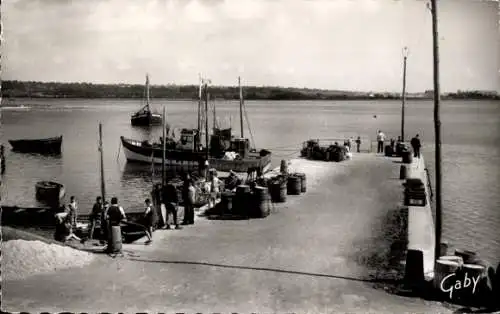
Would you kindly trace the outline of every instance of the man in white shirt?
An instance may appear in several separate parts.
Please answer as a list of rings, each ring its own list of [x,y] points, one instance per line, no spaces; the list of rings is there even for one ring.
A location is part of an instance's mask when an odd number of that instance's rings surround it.
[[[377,134],[377,144],[378,142],[377,149],[377,153],[384,153],[384,147],[385,135],[380,129]]]

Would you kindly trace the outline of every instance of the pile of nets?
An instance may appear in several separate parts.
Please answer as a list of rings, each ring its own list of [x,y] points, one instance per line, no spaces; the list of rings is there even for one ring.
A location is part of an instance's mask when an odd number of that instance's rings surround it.
[[[71,267],[81,267],[90,263],[94,258],[93,254],[76,250],[72,248],[53,244],[47,244],[40,241],[11,240],[2,243],[2,275],[4,280],[13,280],[22,279],[32,275],[50,272]]]

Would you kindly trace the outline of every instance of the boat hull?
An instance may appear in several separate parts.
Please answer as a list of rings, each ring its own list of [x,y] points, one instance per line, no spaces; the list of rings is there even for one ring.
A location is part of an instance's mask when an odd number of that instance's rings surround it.
[[[61,149],[63,136],[58,137],[49,138],[43,139],[27,139],[13,140],[9,140],[13,151],[24,153],[52,154],[61,154]]]
[[[232,170],[236,172],[247,172],[250,168],[261,169],[265,172],[269,170],[271,162],[271,152],[261,157],[259,152],[251,153],[248,158],[237,160],[227,160],[211,157],[209,159],[209,167],[214,168],[218,171],[225,172]],[[121,139],[127,161],[134,162],[162,164],[162,149],[149,146],[142,146],[141,142],[123,138]],[[188,170],[198,169],[199,165],[205,163],[205,152],[195,152],[166,149],[165,154],[165,165],[172,168]]]
[[[65,195],[65,189],[64,185],[55,182],[45,181],[40,181],[35,185],[36,195],[36,200],[46,202],[52,204],[57,204]]]
[[[146,126],[157,125],[161,125],[163,120],[161,115],[159,114],[151,113],[149,114],[134,114],[131,118],[131,122],[132,126]]]

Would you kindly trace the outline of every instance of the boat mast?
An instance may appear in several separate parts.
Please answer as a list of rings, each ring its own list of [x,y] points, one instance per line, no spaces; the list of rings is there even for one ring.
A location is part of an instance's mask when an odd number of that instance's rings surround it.
[[[208,160],[208,99],[210,96],[208,92],[208,85],[209,84],[205,83],[205,140],[206,146],[205,157],[206,159],[205,164],[207,167],[206,166],[205,178],[208,178],[208,165],[209,167]]]
[[[198,108],[198,117],[197,125],[198,131],[200,134],[201,128],[201,116],[202,98],[202,81],[201,74],[199,74],[199,83]],[[201,138],[200,141],[201,143]]]
[[[146,86],[145,84],[146,92],[146,106],[148,110],[149,111],[150,111],[149,102],[149,76],[150,75],[146,74]]]
[[[104,202],[106,198],[104,174],[104,170],[103,151],[102,130],[102,123],[99,123],[99,142],[100,162],[100,175],[101,183],[100,181],[101,187],[101,195],[103,202]]]
[[[166,136],[165,131],[166,133],[166,120],[165,116],[166,116],[165,110],[165,106],[163,106],[163,132],[162,151],[162,191],[165,185],[165,159],[166,141]]]
[[[243,96],[242,92],[241,81],[240,77],[238,77],[239,94],[240,106],[240,122],[241,138],[245,137],[244,136],[243,125],[243,114],[242,110],[243,104]]]
[[[215,101],[213,101],[213,129],[217,128],[216,127],[216,110]]]
[[[441,187],[442,189],[441,158],[441,137],[440,106],[440,96],[439,73],[439,43],[437,19],[437,0],[431,0],[432,23],[433,39],[433,65],[434,95],[434,116],[435,138],[435,157],[436,203],[436,216],[435,245],[435,260],[437,260],[440,254],[440,250],[442,226],[442,195]]]
[[[405,116],[405,112],[406,92],[406,69],[407,65],[408,49],[409,48],[405,47],[403,49],[403,58],[404,56],[403,63],[403,81],[402,100],[401,121],[401,139],[404,143],[404,134]]]

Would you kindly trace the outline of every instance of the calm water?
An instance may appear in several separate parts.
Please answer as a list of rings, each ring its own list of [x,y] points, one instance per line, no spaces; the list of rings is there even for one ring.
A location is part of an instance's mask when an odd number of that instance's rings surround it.
[[[76,195],[82,208],[90,209],[92,202],[99,193],[98,122],[103,122],[106,182],[108,194],[118,196],[127,209],[141,207],[143,199],[148,196],[151,184],[150,167],[127,164],[119,146],[120,135],[144,139],[156,139],[162,128],[149,131],[132,128],[129,121],[130,114],[140,106],[140,100],[19,100],[2,102],[1,142],[7,147],[7,166],[2,193],[3,204],[36,205],[34,194],[34,183],[39,180],[56,180],[66,185],[68,195]],[[500,260],[500,173],[497,168],[500,163],[500,102],[484,101],[448,101],[443,103],[442,115],[444,226],[444,237],[451,244],[477,250],[486,258],[497,264]],[[355,101],[325,102],[321,101],[259,102],[247,101],[247,110],[257,148],[270,148],[275,154],[274,165],[279,165],[279,160],[296,155],[302,141],[314,137],[341,138],[345,136],[360,136],[373,139],[376,129],[382,129],[387,135],[397,137],[400,129],[400,103],[396,101]],[[432,174],[434,157],[433,150],[433,105],[431,101],[410,101],[406,111],[406,135],[411,136],[418,132],[423,140],[425,156]],[[11,153],[7,139],[49,137],[64,134],[62,158],[57,159]],[[161,110],[161,105],[166,104],[169,123],[174,127],[196,127],[196,103],[188,101],[173,101],[155,100],[156,109]],[[223,127],[232,124],[235,131],[239,132],[238,102],[217,102],[217,112]]]

